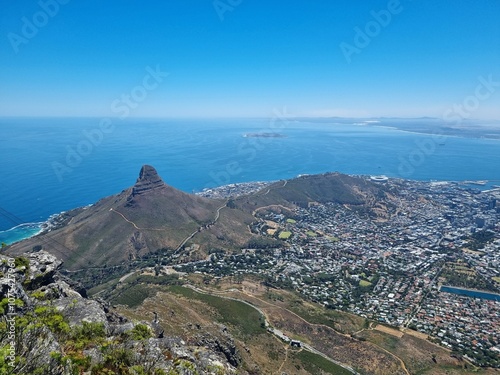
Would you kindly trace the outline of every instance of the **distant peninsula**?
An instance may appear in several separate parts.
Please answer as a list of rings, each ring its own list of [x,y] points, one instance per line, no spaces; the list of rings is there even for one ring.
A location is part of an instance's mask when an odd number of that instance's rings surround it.
[[[242,136],[244,137],[251,138],[286,138],[287,136],[283,134],[279,133],[268,132],[265,132],[261,133],[246,133]]]
[[[352,124],[361,126],[382,127],[387,127],[408,132],[426,134],[443,137],[451,137],[495,139],[500,139],[500,120],[484,120],[461,118],[456,117],[450,118],[425,117],[415,118],[380,117],[367,119],[353,118],[328,117],[320,118],[302,117],[298,117],[294,120],[299,121],[316,123]]]

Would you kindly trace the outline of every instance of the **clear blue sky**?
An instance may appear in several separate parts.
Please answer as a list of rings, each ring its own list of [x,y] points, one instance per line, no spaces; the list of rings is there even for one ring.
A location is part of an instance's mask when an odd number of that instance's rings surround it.
[[[95,116],[124,115],[122,96],[134,90],[137,98],[148,67],[170,73],[138,103],[127,104],[130,116],[190,117],[237,116],[269,116],[275,108],[286,108],[290,114],[302,116],[335,116],[358,117],[387,116],[441,116],[447,109],[473,95],[481,76],[500,82],[500,0],[401,0],[387,25],[376,27],[372,12],[390,9],[389,1],[318,0],[314,1],[212,0],[105,0],[60,0],[59,9],[42,10],[40,3],[50,4],[58,0],[1,0],[0,5],[0,116]],[[476,118],[500,118],[500,88],[499,84],[471,115]],[[367,46],[355,45],[356,27],[365,30],[370,24],[372,36]],[[342,43],[359,49],[346,59],[341,47]],[[26,20],[40,25],[35,32],[26,25]]]

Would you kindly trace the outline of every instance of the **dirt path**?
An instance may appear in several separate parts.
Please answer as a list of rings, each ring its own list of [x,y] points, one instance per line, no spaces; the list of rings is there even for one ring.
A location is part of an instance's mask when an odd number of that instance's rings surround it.
[[[277,372],[277,374],[281,374],[281,371],[283,367],[288,359],[288,357],[289,347],[287,346],[284,347],[285,351],[285,357],[282,363]]]
[[[261,299],[253,295],[241,290],[237,290],[237,293],[241,293],[250,298],[258,301],[275,309],[281,309],[294,316],[300,320],[304,323],[310,326],[322,327],[322,328],[334,330],[337,334],[350,338],[353,336],[345,334],[335,331],[333,328],[323,324],[319,324],[311,323],[306,320],[297,314],[285,308]],[[407,375],[411,375],[404,362],[400,357],[380,346],[370,342],[367,342],[371,345],[383,351],[395,359],[399,362],[403,370]],[[348,366],[340,363],[334,360],[323,353],[318,351],[311,346],[307,344],[303,344],[305,348],[314,353],[320,355],[334,363],[335,363],[351,371],[355,371]],[[266,313],[260,308],[252,304],[250,305],[255,308],[260,312],[261,312],[266,319],[266,321],[270,321]],[[237,299],[243,302],[245,300]],[[219,297],[228,298],[222,296]],[[209,294],[209,292],[205,292]]]
[[[122,283],[129,277],[135,273],[136,273],[136,271],[132,271],[134,272],[131,272],[123,276],[119,279],[119,282]]]
[[[288,180],[285,180],[283,186],[279,187],[281,188],[284,188],[287,184]],[[271,191],[271,188],[270,188],[262,195],[266,195],[270,193],[269,192]]]
[[[335,331],[333,328],[323,324],[319,324],[311,323],[306,320],[294,312],[280,306],[277,306],[273,304],[254,296],[251,297],[269,305],[273,306],[273,308],[277,308],[282,309],[288,313],[293,315],[302,321],[306,324],[313,326],[320,327],[333,330],[338,334],[347,337],[352,338],[352,335],[345,334]],[[406,366],[404,362],[400,357],[380,346],[370,342],[370,344],[380,349],[388,354],[400,362],[402,368],[407,375],[411,375]],[[245,291],[241,293],[248,295]],[[311,349],[315,349],[312,346]]]
[[[183,246],[197,234],[205,229],[204,226],[200,226],[197,230],[192,233],[182,241],[175,251],[174,254],[178,252]],[[225,203],[216,210],[216,215],[213,222],[210,223],[209,226],[212,226],[216,224],[220,217],[220,211],[227,206],[228,201],[225,202]]]
[[[241,291],[240,293],[244,294],[259,301],[263,303],[271,306],[274,308],[279,308],[296,317],[300,320],[307,324],[311,326],[315,326],[333,330],[333,328],[323,324],[319,324],[311,323],[306,320],[294,312],[280,306],[277,306],[271,303],[249,294],[246,292]],[[406,366],[404,362],[400,357],[380,346],[373,343],[369,343],[372,345],[380,349],[388,354],[400,362],[402,368],[407,375],[411,375]],[[346,337],[352,338],[351,335],[341,333],[334,330],[337,334],[342,335]],[[313,351],[315,349],[306,344],[311,350],[317,354],[321,355],[320,352]],[[339,364],[336,361],[335,363]]]
[[[184,284],[184,286],[189,288],[199,293],[216,296],[220,298],[224,298],[236,301],[243,303],[255,309],[264,317],[265,321],[266,327],[270,327],[268,314],[259,307],[249,302],[239,298],[229,297],[220,295],[220,293],[213,293],[209,291],[199,288],[190,284]],[[356,375],[359,374],[349,366],[341,363],[333,359],[324,353],[317,350],[311,346],[307,344],[303,344],[303,348],[315,354],[319,355],[333,363],[340,366]],[[268,304],[276,308],[276,307],[281,308],[272,304],[255,297],[249,295],[243,292],[237,291],[248,296],[255,298],[260,301]],[[291,312],[306,323],[311,324],[303,319],[299,316]],[[280,340],[282,342],[274,333],[273,336]],[[280,368],[284,365],[285,361]],[[289,310],[283,309],[287,311]],[[406,374],[410,375],[409,373]]]
[[[116,213],[122,217],[125,221],[133,225],[135,229],[140,230],[160,231],[164,231],[166,229],[156,228],[141,228],[137,226],[134,222],[126,218],[123,214],[116,210],[112,208],[111,208],[108,210]]]
[[[271,207],[278,207],[284,209],[288,211],[291,211],[291,209],[282,205],[278,205],[272,204],[274,205],[271,205],[260,207],[256,209],[252,212],[252,216],[256,217],[255,216],[255,215],[258,211]]]

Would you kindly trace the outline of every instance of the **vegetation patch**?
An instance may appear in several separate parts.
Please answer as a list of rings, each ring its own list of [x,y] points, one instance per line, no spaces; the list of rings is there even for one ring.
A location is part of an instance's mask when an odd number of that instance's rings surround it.
[[[495,238],[495,233],[492,231],[488,230],[484,230],[475,233],[471,235],[471,237],[468,246],[469,249],[476,251],[484,248],[485,245],[490,242]]]
[[[132,308],[139,306],[145,299],[153,295],[154,291],[150,289],[147,285],[142,284],[138,284],[127,288],[123,290],[116,296],[112,299],[112,303],[126,305]]]
[[[171,286],[167,288],[172,292],[181,295],[185,297],[203,302],[212,307],[220,314],[219,320],[223,323],[227,323],[235,327],[244,335],[250,336],[265,333],[264,320],[260,313],[254,308],[242,302],[237,301],[200,293],[194,291],[188,288],[180,286]]]
[[[105,291],[113,290],[119,283],[120,278],[116,278],[107,282],[91,288],[87,290],[87,292],[88,296],[92,296],[98,293]]]
[[[499,292],[492,279],[486,278],[482,275],[478,273],[463,260],[459,260],[458,262],[450,263],[452,262],[447,263],[440,276],[447,281],[444,283],[452,286],[466,288],[482,290],[494,292]]]
[[[300,306],[296,305],[294,306],[288,306],[289,310],[293,312],[311,324],[321,324],[329,327],[338,332],[345,333],[351,333],[359,330],[363,328],[366,320],[363,318],[340,311],[331,309],[327,309],[319,306],[315,307],[304,305]]]
[[[25,257],[18,257],[16,258],[15,259],[15,267],[18,268],[24,267],[25,269],[29,269],[29,260]]]
[[[372,285],[372,283],[368,281],[364,280],[360,280],[359,282],[359,286],[362,287],[368,287]]]
[[[152,337],[152,333],[150,328],[147,325],[143,324],[137,324],[132,330],[126,333],[126,334],[130,336],[130,338],[137,341],[144,340],[148,339],[148,338]]]
[[[319,374],[325,372],[329,374],[340,375],[351,375],[351,372],[319,355],[312,353],[308,351],[303,350],[295,354],[295,358],[301,361],[302,364],[305,369],[312,374]]]
[[[289,239],[291,237],[292,233],[289,231],[282,231],[279,235],[279,239],[284,239],[282,240]]]

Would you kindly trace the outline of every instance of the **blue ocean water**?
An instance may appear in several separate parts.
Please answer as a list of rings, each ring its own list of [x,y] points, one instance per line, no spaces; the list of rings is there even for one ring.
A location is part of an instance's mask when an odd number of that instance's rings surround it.
[[[439,137],[402,131],[382,126],[367,126],[354,121],[310,122],[278,119],[216,120],[104,120],[96,118],[0,118],[2,181],[0,185],[0,241],[10,243],[37,232],[38,224],[53,214],[93,203],[103,197],[117,193],[134,184],[142,164],[154,165],[166,183],[187,192],[200,191],[205,188],[236,182],[274,180],[294,177],[298,175],[337,171],[350,174],[384,174],[388,176],[422,180],[496,180],[495,184],[500,184],[500,141],[480,138]],[[262,138],[244,137],[245,133],[277,132],[287,136],[280,138]]]

